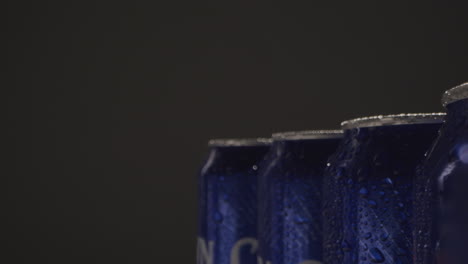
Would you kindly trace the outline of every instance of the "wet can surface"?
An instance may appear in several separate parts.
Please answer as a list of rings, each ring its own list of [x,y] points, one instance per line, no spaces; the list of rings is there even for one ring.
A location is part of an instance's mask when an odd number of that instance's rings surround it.
[[[322,256],[321,192],[322,174],[327,162],[328,156],[334,152],[342,136],[342,132],[334,130],[324,131],[310,131],[279,133],[273,135],[273,144],[259,176],[259,213],[258,218],[259,264],[313,264],[320,263]]]
[[[415,264],[468,264],[468,82],[445,92],[443,99],[443,103],[447,110],[447,115],[443,126],[440,131],[439,136],[429,152],[418,173],[418,178],[416,182],[415,209],[415,230],[414,234],[415,248]]]
[[[199,178],[198,199],[198,215],[197,264],[256,264],[256,253],[258,246],[256,238],[257,232],[256,228],[257,220],[256,216],[257,210],[257,181],[258,165],[263,159],[269,149],[270,139],[240,139],[238,140],[212,140],[209,144],[210,149],[207,161],[202,168]]]
[[[330,159],[325,173],[324,184],[323,220],[324,224],[324,264],[389,263],[407,264],[412,262],[412,216],[413,184],[416,166],[423,158],[425,153],[436,136],[444,114],[402,114],[395,115],[368,117],[343,122],[342,127],[345,132],[344,138],[337,151]]]

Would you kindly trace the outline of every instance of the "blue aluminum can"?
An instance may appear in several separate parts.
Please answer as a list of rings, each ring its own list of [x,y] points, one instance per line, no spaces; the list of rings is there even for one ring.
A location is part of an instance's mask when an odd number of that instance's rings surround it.
[[[321,194],[322,174],[327,162],[328,157],[334,152],[342,137],[342,131],[329,130],[327,131],[310,131],[279,133],[273,135],[273,144],[259,176],[259,213],[258,218],[259,264],[313,264],[320,263],[322,256]]]
[[[415,264],[468,264],[468,82],[445,92],[443,99],[443,104],[447,110],[447,115],[443,126],[440,131],[439,136],[432,147],[419,171],[416,183],[415,214],[415,230],[414,235],[415,247]]]
[[[413,184],[416,166],[423,158],[425,152],[435,138],[444,114],[402,114],[361,118],[343,122],[344,138],[337,151],[330,159],[324,177],[324,205],[323,209],[324,225],[324,264],[392,263],[405,264],[413,263],[412,254],[412,212]]]
[[[199,220],[197,247],[197,264],[256,264],[257,242],[256,238],[257,232],[256,226],[257,222],[257,181],[258,165],[263,159],[268,150],[271,143],[269,139],[234,139],[230,140],[212,140],[209,144],[210,150],[208,158],[201,171],[199,179]]]

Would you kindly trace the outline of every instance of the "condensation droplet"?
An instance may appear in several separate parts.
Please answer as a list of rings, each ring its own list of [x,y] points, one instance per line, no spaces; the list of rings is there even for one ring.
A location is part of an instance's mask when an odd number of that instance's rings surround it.
[[[369,255],[372,262],[377,263],[381,263],[385,261],[385,259],[383,253],[377,248],[371,248],[369,251]]]
[[[221,223],[223,220],[223,216],[219,211],[215,211],[217,212],[214,212],[213,216],[213,220],[218,223]]]

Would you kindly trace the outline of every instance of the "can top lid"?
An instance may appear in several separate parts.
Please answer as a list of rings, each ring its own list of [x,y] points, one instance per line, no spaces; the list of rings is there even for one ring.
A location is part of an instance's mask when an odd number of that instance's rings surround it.
[[[444,107],[449,104],[463,99],[467,99],[468,97],[468,82],[462,84],[450,89],[446,91],[445,92],[442,97],[442,103]]]
[[[292,140],[313,139],[337,138],[341,138],[343,134],[343,130],[308,130],[306,131],[294,131],[275,133],[272,136],[273,140]]]
[[[241,138],[237,139],[214,139],[210,140],[209,139],[208,146],[213,147],[238,147],[259,146],[266,146],[271,144],[272,140],[269,138]]]
[[[344,129],[348,129],[365,127],[388,126],[410,124],[420,124],[441,123],[446,113],[402,113],[404,114],[383,115],[364,117],[348,120],[341,123],[341,127]]]

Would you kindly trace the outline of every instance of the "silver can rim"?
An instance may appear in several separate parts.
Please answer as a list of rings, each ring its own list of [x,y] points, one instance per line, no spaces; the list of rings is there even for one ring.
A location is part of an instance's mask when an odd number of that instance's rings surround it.
[[[320,139],[336,138],[340,138],[344,135],[342,130],[304,130],[302,131],[292,131],[273,133],[272,136],[273,141],[296,140]]]
[[[208,141],[208,146],[211,147],[240,147],[259,146],[267,146],[271,144],[272,143],[272,139],[268,138],[227,138],[225,139],[222,138],[218,139],[212,139]]]
[[[341,123],[341,127],[345,130],[347,129],[367,127],[390,126],[398,125],[417,124],[423,124],[442,123],[446,113],[442,113],[407,113],[384,115],[379,115],[373,116],[363,117],[347,120]]]
[[[461,84],[450,89],[444,92],[443,96],[442,97],[442,105],[445,107],[449,104],[456,102],[460,100],[467,99],[468,97],[468,82]]]

